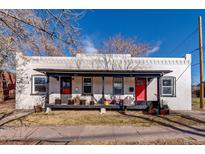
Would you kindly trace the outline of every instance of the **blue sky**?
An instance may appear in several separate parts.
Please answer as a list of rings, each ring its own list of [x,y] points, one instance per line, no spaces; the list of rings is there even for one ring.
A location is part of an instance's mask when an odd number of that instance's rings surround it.
[[[86,15],[79,21],[79,23],[81,30],[81,34],[84,40],[85,48],[87,50],[95,50],[95,48],[99,47],[103,40],[120,33],[122,36],[129,37],[134,37],[140,42],[151,43],[157,50],[149,55],[151,57],[181,57],[197,48],[198,48],[198,33],[197,29],[198,25],[198,16],[200,15],[204,18],[203,27],[205,32],[205,10],[88,10]],[[192,66],[192,82],[195,83],[199,81],[199,65]],[[198,51],[195,51],[192,56],[192,64],[198,63],[199,55]]]

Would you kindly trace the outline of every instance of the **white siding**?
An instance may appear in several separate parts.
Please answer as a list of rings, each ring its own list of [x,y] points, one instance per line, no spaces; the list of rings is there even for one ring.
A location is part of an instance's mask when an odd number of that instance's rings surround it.
[[[77,95],[81,95],[82,93],[82,77],[80,77],[74,76],[76,77],[72,77],[72,92],[73,96]]]
[[[58,79],[53,77],[49,77],[49,102],[50,104],[54,103],[56,98],[60,98],[60,78],[58,78]]]
[[[147,80],[147,100],[150,101],[157,101],[157,96],[158,92],[157,87],[157,78],[152,78],[154,79]]]
[[[133,96],[134,98],[135,94],[135,78],[133,77],[126,77],[122,80],[124,80],[124,95],[125,95],[128,96],[126,95]],[[129,88],[132,87],[134,88],[134,92],[129,92]]]
[[[125,55],[126,56],[106,55],[110,58],[117,62],[120,67],[114,67],[110,62],[106,69],[102,63],[104,57],[101,55],[81,55],[77,55],[77,57],[27,57],[20,54],[17,54],[16,76],[17,80],[16,89],[16,109],[31,109],[34,105],[39,104],[43,104],[44,96],[34,95],[31,94],[31,76],[37,74],[42,74],[33,70],[37,68],[56,69],[96,69],[94,70],[103,69],[107,70],[115,68],[113,69],[119,70],[117,69],[128,70],[127,66],[130,65],[130,70],[171,70],[172,72],[165,75],[166,76],[172,76],[176,78],[176,97],[161,97],[161,102],[168,104],[171,109],[176,110],[191,110],[191,55],[187,55],[183,58],[163,58],[133,57]],[[51,77],[49,86],[50,92],[50,97],[51,103],[54,99],[54,98],[59,96],[60,82],[55,79]],[[72,84],[72,88],[73,96],[78,94],[81,95],[82,93],[82,77],[73,77]],[[156,84],[156,79],[155,79],[147,85],[147,100],[155,100],[156,98],[157,87]],[[112,77],[105,77],[105,94],[107,98],[113,94],[113,82]],[[101,78],[93,77],[93,92],[100,96],[102,86],[101,85]],[[130,95],[129,91],[129,87],[134,83],[134,78],[124,78],[124,90],[125,96]],[[98,60],[100,56],[101,60]]]
[[[102,77],[93,77],[93,93],[94,97],[98,102],[102,97]]]
[[[93,77],[93,93],[99,95],[103,94],[102,93],[102,77]]]
[[[169,105],[170,108],[174,110],[191,110],[192,106],[191,104],[192,100],[191,93],[191,66],[181,66],[181,69],[180,67],[171,73],[164,76],[172,76],[176,77],[176,97],[161,97],[161,102],[162,102]]]
[[[105,92],[104,90],[105,94],[106,95],[113,95],[113,78],[111,77],[106,77],[104,78],[104,82],[105,86],[104,84]]]

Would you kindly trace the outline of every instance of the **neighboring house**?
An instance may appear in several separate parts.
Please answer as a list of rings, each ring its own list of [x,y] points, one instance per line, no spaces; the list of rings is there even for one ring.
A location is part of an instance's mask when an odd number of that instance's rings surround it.
[[[200,95],[200,85],[199,84],[197,85],[192,85],[192,96],[195,97],[199,97]]]
[[[15,86],[16,82],[15,75],[14,73],[3,71],[0,70],[0,102],[1,102],[9,98],[14,98],[15,96]]]
[[[192,96],[195,97],[200,97],[200,84],[196,84],[198,85],[192,85]],[[204,97],[205,95],[205,82],[204,84]]]
[[[103,107],[116,109],[124,103],[128,109],[145,109],[151,104],[159,105],[166,104],[173,110],[191,110],[191,104],[192,100],[191,95],[191,54],[186,54],[185,58],[160,58],[138,57],[133,57],[129,54],[78,54],[74,57],[48,57],[24,56],[18,52],[17,57],[17,66],[16,70],[17,76],[16,103],[16,109],[31,109],[37,105],[43,105],[43,107],[56,108],[99,108]]]

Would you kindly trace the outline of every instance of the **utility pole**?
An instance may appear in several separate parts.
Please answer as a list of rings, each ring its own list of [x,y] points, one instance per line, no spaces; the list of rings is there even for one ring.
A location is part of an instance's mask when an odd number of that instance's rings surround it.
[[[203,65],[203,45],[202,30],[202,18],[200,15],[198,18],[198,23],[199,37],[199,41],[200,57],[200,109],[203,109],[204,108],[204,104],[203,100],[204,96],[204,83],[203,79],[204,81],[203,76],[204,76]]]

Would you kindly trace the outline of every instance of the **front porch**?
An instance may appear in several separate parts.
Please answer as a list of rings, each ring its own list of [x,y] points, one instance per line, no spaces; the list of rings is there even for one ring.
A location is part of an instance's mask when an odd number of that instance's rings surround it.
[[[160,77],[167,73],[172,72],[167,70],[153,71],[114,71],[105,71],[81,70],[83,71],[75,70],[62,70],[35,69],[38,71],[44,73],[47,77],[47,91],[46,95],[45,108],[58,109],[84,109],[88,110],[95,109],[99,109],[103,108],[113,110],[146,110],[151,105],[155,105],[159,112],[160,104]]]
[[[59,104],[46,104],[46,107],[49,107],[51,109],[63,109],[80,110],[97,110],[103,108],[110,110],[125,110],[123,109],[130,110],[146,110],[148,107],[147,101],[146,103],[137,105],[129,106],[123,106],[125,107],[118,105],[110,105],[112,104],[108,105],[99,104],[91,105],[75,105]]]

